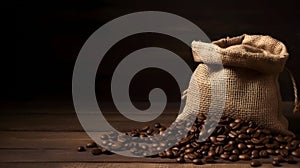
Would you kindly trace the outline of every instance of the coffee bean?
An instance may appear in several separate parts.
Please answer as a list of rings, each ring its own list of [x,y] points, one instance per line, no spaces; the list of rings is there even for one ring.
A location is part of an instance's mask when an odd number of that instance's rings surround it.
[[[213,150],[209,150],[211,151],[208,151],[207,155],[208,153],[208,156],[212,157],[215,156],[215,151]]]
[[[84,147],[82,146],[78,146],[77,149],[78,152],[81,152],[86,151]]]
[[[251,138],[251,142],[255,144],[257,144],[261,143],[261,140],[260,140],[256,138]]]
[[[238,135],[238,138],[241,139],[246,139],[250,138],[250,136],[245,134],[242,134]]]
[[[289,164],[296,164],[297,162],[298,161],[294,160],[294,158],[290,156],[286,158],[285,161]]]
[[[192,162],[193,164],[200,165],[204,163],[200,160],[202,159],[193,159]]]
[[[226,144],[228,145],[225,145],[223,149],[225,150],[223,151],[232,151],[234,148],[234,146],[230,144]]]
[[[280,135],[279,135],[275,137],[275,140],[279,142],[284,142],[284,138]]]
[[[299,158],[300,158],[300,149],[298,149],[293,151],[292,150],[291,154],[296,157]]]
[[[229,135],[229,137],[233,138],[237,137],[237,133],[234,131],[230,131],[228,135]]]
[[[225,140],[226,139],[226,135],[218,135],[216,139],[216,140],[221,142]]]
[[[274,160],[272,160],[272,165],[276,167],[277,167],[281,166],[279,162],[280,161]]]
[[[156,128],[160,128],[161,126],[161,124],[159,123],[155,123],[154,126]]]
[[[268,154],[266,150],[262,150],[259,152],[259,156],[263,158],[269,157],[268,156]]]
[[[150,130],[150,126],[145,126],[140,130],[146,132],[149,128]]]
[[[229,159],[230,155],[228,154],[221,154],[220,157],[221,158],[225,160]]]
[[[285,149],[281,149],[283,150],[280,150],[279,154],[284,157],[288,156],[289,152]]]
[[[250,127],[250,129],[249,127],[246,131],[247,134],[252,134],[255,130],[254,129]]]
[[[212,143],[216,143],[217,140],[215,136],[210,136],[210,140]]]
[[[238,156],[236,155],[231,155],[231,157],[230,155],[228,159],[231,161],[237,161],[238,160]]]
[[[178,157],[177,159],[176,157],[176,162],[179,163],[184,163],[185,161],[186,160],[182,157]]]
[[[300,140],[292,140],[291,143],[292,146],[298,146],[300,144]]]
[[[257,167],[261,166],[261,162],[257,160],[252,160],[250,163],[251,166],[253,167]]]
[[[221,155],[219,154],[223,153],[223,147],[221,146],[217,146],[215,150],[215,153]]]
[[[166,157],[171,158],[174,156],[173,153],[174,152],[170,149],[169,149],[165,152],[166,156]]]
[[[279,156],[273,158],[273,160],[277,161],[281,163],[285,161],[283,157],[279,155]]]
[[[244,160],[250,160],[250,156],[247,154],[241,154],[240,156],[239,154],[239,159]]]
[[[98,155],[102,154],[102,150],[98,148],[94,148],[96,149],[92,149],[91,153],[94,155]]]
[[[87,143],[86,146],[88,148],[92,148],[97,147],[97,144],[94,142],[89,142],[91,143]]]
[[[275,155],[275,151],[272,149],[268,149],[266,150],[269,155]]]
[[[191,153],[195,150],[192,148],[187,148],[186,150],[185,148],[185,153]]]
[[[255,145],[251,144],[248,144],[246,145],[248,149],[252,149],[255,148]]]
[[[245,149],[246,149],[246,145],[242,143],[239,143],[237,146],[238,148],[242,150]]]
[[[205,158],[205,162],[208,163],[214,163],[216,161],[212,158],[214,157],[208,156],[206,157]]]
[[[239,155],[239,153],[240,153],[238,149],[233,149],[232,152],[232,154]]]

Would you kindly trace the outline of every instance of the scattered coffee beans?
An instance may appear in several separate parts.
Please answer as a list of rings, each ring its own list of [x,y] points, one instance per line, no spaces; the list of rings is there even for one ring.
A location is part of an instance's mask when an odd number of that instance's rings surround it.
[[[246,122],[239,119],[235,119],[227,117],[222,117],[214,130],[214,126],[208,127],[203,124],[207,121],[206,116],[199,114],[193,125],[184,121],[178,122],[174,129],[166,131],[166,127],[157,122],[152,126],[146,126],[140,129],[135,129],[120,135],[116,132],[112,132],[100,136],[101,142],[100,146],[104,145],[107,149],[100,147],[94,142],[86,144],[86,148],[92,148],[91,151],[92,155],[110,154],[109,149],[112,149],[116,151],[128,150],[133,153],[147,156],[147,153],[140,153],[142,149],[149,149],[154,153],[160,153],[150,157],[175,158],[177,163],[183,163],[188,161],[198,165],[205,163],[214,163],[219,159],[228,160],[233,162],[240,160],[250,160],[250,165],[253,167],[257,167],[261,166],[260,158],[267,158],[271,156],[273,157],[271,164],[274,166],[281,166],[280,163],[294,164],[298,162],[293,157],[300,158],[300,140],[295,139],[291,136],[286,136],[272,133],[270,130],[261,128],[251,121]],[[127,136],[144,138],[146,137],[158,135],[159,134],[168,138],[169,142],[161,141],[153,143],[150,137],[147,143],[152,145],[139,144],[135,142],[131,142]],[[182,135],[182,129],[191,128],[186,136],[182,139],[178,139],[177,135]],[[199,141],[199,138],[207,134],[211,134],[209,138]],[[84,146],[80,146],[76,149],[80,152],[85,150]],[[161,150],[167,148],[169,149],[163,151]],[[176,143],[176,145],[172,146],[170,145]]]

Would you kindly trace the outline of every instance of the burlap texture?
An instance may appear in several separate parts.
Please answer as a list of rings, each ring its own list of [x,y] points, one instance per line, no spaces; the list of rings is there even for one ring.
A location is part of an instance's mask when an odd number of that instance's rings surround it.
[[[221,58],[224,68],[217,71],[223,71],[224,75],[222,77],[226,82],[226,99],[223,114],[227,116],[253,121],[262,126],[270,129],[274,132],[281,133],[287,135],[294,135],[288,129],[288,122],[282,113],[281,97],[279,88],[278,79],[279,74],[284,68],[288,55],[285,45],[279,41],[269,36],[255,35],[247,35],[245,34],[237,37],[220,39],[211,43],[195,42],[192,43],[192,49],[195,62],[200,62],[191,79],[188,90],[186,104],[182,114],[178,117],[182,119],[189,115],[197,113],[207,114],[211,103],[211,83],[212,73],[209,69],[210,64],[214,64],[213,57],[215,51]],[[199,58],[200,53],[206,53]],[[201,59],[205,59],[205,65]]]

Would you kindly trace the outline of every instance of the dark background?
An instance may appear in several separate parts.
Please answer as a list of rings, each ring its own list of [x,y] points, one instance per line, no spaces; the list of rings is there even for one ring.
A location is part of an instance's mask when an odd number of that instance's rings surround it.
[[[298,83],[300,83],[300,73],[299,69],[300,55],[300,44],[299,7],[296,1],[264,1],[260,0],[244,1],[169,1],[141,1],[137,0],[121,1],[100,0],[96,1],[76,0],[68,0],[64,1],[20,1],[11,6],[2,6],[2,15],[5,27],[13,31],[13,47],[5,56],[15,56],[14,66],[4,72],[11,82],[3,81],[5,86],[1,95],[1,105],[7,107],[15,106],[22,107],[25,103],[40,104],[45,108],[52,106],[65,106],[73,110],[71,89],[73,67],[80,49],[89,36],[102,25],[117,17],[134,12],[148,10],[163,11],[173,13],[188,19],[197,25],[213,40],[229,36],[237,36],[244,33],[251,34],[263,34],[270,35],[286,44],[290,55],[287,66],[294,74]],[[98,97],[102,101],[110,101],[109,90],[110,78],[116,64],[129,53],[137,49],[149,46],[156,46],[166,48],[180,55],[193,69],[198,65],[193,62],[190,49],[178,40],[165,35],[147,33],[133,36],[124,39],[115,45],[106,55],[106,62],[100,65],[96,81],[96,89]],[[135,77],[130,91],[133,101],[145,101],[149,90],[154,87],[161,87],[166,90],[169,101],[178,101],[180,96],[177,86],[172,77],[159,70],[145,70]],[[289,101],[293,99],[291,84],[287,74],[283,73],[280,81],[282,88],[283,99]]]

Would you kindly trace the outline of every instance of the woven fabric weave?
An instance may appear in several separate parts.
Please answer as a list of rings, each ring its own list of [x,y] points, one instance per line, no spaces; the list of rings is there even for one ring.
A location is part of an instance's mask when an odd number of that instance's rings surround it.
[[[278,81],[279,74],[284,68],[288,55],[285,45],[281,42],[269,36],[255,35],[249,35],[245,34],[237,37],[220,39],[211,43],[195,42],[192,43],[192,48],[194,60],[200,63],[191,78],[187,94],[186,106],[178,118],[183,119],[192,114],[194,115],[200,113],[207,114],[211,105],[211,78],[213,78],[210,66],[215,63],[212,58],[216,52],[221,58],[224,69],[218,70],[223,72],[223,77],[226,82],[225,104],[223,114],[230,117],[240,118],[247,121],[251,120],[264,127],[268,128],[274,132],[289,135],[295,135],[288,130],[288,122],[282,113],[282,104]],[[211,52],[213,54],[206,54]],[[205,53],[204,55],[198,55]]]

